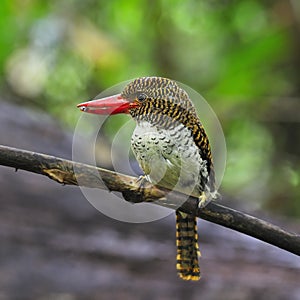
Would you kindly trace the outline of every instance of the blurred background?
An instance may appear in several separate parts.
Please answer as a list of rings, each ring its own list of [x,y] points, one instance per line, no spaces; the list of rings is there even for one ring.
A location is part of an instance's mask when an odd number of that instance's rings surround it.
[[[227,146],[227,165],[221,188],[223,203],[259,216],[292,231],[300,232],[300,2],[296,0],[206,0],[152,0],[114,1],[92,0],[80,1],[2,0],[0,6],[0,144],[36,151],[71,159],[72,149],[72,133],[81,114],[76,108],[76,104],[94,97],[103,90],[122,81],[141,76],[166,76],[188,85],[203,95],[217,115],[223,128]],[[0,189],[0,299],[253,299],[300,299],[300,262],[298,257],[239,234],[204,221],[199,221],[203,279],[196,283],[181,282],[175,275],[175,232],[173,216],[148,224],[128,224],[112,220],[95,210],[84,198],[77,187],[62,187],[42,176],[0,167]],[[100,164],[111,168],[109,157],[105,156],[111,140],[123,123],[128,121],[128,116],[117,116],[105,123],[106,144],[100,145]],[[103,200],[108,195],[103,191]]]

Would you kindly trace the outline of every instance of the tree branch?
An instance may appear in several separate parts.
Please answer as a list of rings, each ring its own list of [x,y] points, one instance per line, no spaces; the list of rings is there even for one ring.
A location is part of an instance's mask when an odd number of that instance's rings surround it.
[[[0,165],[21,169],[46,176],[62,184],[77,185],[79,181],[81,186],[104,189],[121,192],[126,200],[134,203],[143,202],[153,202],[160,205],[172,208],[177,208],[176,204],[181,203],[187,196],[180,193],[172,191],[146,183],[142,188],[135,177],[129,176],[103,169],[47,155],[13,148],[0,145]],[[288,232],[274,225],[260,219],[212,202],[203,209],[197,208],[197,198],[189,197],[179,209],[185,212],[194,214],[198,217],[243,233],[278,247],[300,256],[300,236],[294,233]],[[95,177],[95,172],[100,175]]]

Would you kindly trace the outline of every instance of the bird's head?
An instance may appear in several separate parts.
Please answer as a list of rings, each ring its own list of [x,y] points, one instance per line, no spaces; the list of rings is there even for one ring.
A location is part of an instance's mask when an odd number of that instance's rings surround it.
[[[134,118],[138,118],[152,114],[153,115],[165,115],[170,117],[178,111],[189,111],[189,114],[196,115],[196,112],[192,103],[190,100],[188,95],[176,82],[166,78],[158,77],[140,77],[129,83],[120,94],[104,98],[78,104],[77,107],[81,109],[82,111],[90,113],[104,115],[124,113],[129,114]]]

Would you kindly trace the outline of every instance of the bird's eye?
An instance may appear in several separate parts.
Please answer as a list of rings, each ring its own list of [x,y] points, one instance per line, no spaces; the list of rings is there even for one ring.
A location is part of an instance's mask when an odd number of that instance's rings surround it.
[[[137,98],[140,102],[142,102],[146,100],[147,98],[146,94],[139,94]]]

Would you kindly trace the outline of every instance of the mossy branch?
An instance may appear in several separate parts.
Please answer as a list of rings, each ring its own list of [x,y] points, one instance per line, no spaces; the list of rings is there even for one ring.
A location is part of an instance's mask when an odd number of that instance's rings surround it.
[[[81,186],[104,189],[121,192],[127,201],[138,203],[139,202],[151,202],[168,207],[175,208],[177,204],[188,196],[172,191],[145,183],[142,188],[138,182],[138,178],[99,168],[43,154],[13,148],[0,145],[0,165],[6,166],[48,176],[49,178],[62,184],[71,185],[78,185],[79,181]],[[279,227],[260,219],[221,205],[215,202],[211,202],[203,209],[197,208],[197,198],[189,197],[180,208],[182,211],[196,215],[198,217],[223,226],[248,235],[300,256],[300,235],[285,231]],[[94,175],[99,173],[99,177]]]

